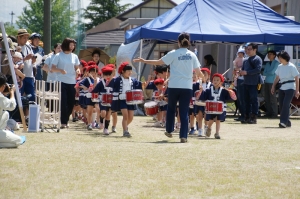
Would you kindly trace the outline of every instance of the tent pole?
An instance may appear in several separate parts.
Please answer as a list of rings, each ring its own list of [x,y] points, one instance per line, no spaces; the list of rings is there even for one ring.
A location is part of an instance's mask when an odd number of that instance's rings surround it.
[[[296,49],[296,66],[298,70],[299,66],[298,64],[299,62],[298,58],[299,60],[298,53],[298,49],[299,51],[298,46],[297,44],[295,51]]]
[[[140,74],[141,70],[141,64],[143,63],[139,62],[138,74],[137,78],[139,82],[140,80],[141,76],[140,78],[141,72]],[[140,44],[140,53],[139,57],[142,57],[142,53],[143,43],[143,39],[141,39]]]
[[[14,71],[14,66],[12,61],[12,57],[9,49],[8,42],[6,35],[6,32],[4,27],[4,23],[2,22],[0,22],[0,26],[2,31],[2,36],[4,41],[6,53],[7,53],[7,57],[9,62],[10,69],[12,76],[13,82],[15,86],[16,97],[19,109],[22,122],[23,126],[23,131],[27,131],[27,126],[25,120],[25,118],[23,110],[23,106],[21,100],[20,92],[18,86],[16,78],[16,74],[12,71]]]

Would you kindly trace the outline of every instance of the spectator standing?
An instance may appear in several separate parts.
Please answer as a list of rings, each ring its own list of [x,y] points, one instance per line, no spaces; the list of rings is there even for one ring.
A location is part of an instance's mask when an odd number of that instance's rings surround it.
[[[233,62],[234,68],[233,75],[235,76],[236,80],[237,99],[238,103],[238,107],[240,114],[239,118],[235,119],[237,121],[244,121],[245,119],[245,107],[244,88],[244,77],[239,75],[239,73],[242,68],[244,59],[245,51],[242,49],[241,48],[238,52],[237,56]]]
[[[213,74],[217,73],[217,65],[212,55],[209,54],[204,56],[204,60],[205,66],[204,64],[203,68],[208,68],[211,72],[211,74]]]
[[[67,128],[70,115],[71,115],[75,102],[75,95],[76,73],[80,73],[79,67],[80,63],[78,58],[76,54],[72,53],[75,49],[76,41],[70,38],[65,38],[61,46],[62,52],[56,55],[55,56],[52,62],[52,69],[51,67],[52,72],[57,72],[57,78],[61,83],[61,124],[62,124],[61,128]]]
[[[21,46],[22,50],[21,54],[22,54],[24,65],[23,72],[25,75],[25,77],[23,81],[23,86],[21,90],[21,94],[26,93],[27,95],[29,94],[31,95],[29,99],[31,101],[35,101],[35,94],[34,77],[33,72],[34,64],[36,60],[33,53],[32,49],[29,43],[27,42],[30,34],[28,33],[26,29],[19,29],[17,35],[17,41],[19,46]]]
[[[271,93],[275,95],[275,88],[276,84],[280,81],[281,82],[281,86],[279,90],[279,98],[280,116],[280,120],[279,127],[282,128],[291,127],[291,121],[289,120],[289,116],[290,104],[292,100],[293,96],[295,96],[298,100],[299,96],[299,73],[295,65],[290,62],[289,63],[290,58],[289,54],[285,51],[281,51],[278,55],[278,58],[281,64],[280,64],[275,72],[276,76],[271,89]]]
[[[240,75],[244,76],[244,86],[245,108],[245,119],[240,122],[244,124],[247,123],[252,124],[256,124],[257,122],[258,108],[258,86],[261,82],[261,74],[260,74],[262,66],[262,59],[258,56],[256,54],[258,48],[257,44],[253,43],[250,43],[245,47],[246,53],[249,57],[244,59],[242,70],[240,71]]]
[[[41,55],[42,58],[45,55],[44,50],[39,44],[41,39],[41,35],[38,33],[32,33],[29,38],[31,41],[31,46],[33,53],[34,54],[36,55],[37,53]],[[36,70],[35,79],[38,80],[43,80],[42,63],[38,63],[40,64],[36,65]]]
[[[264,88],[265,86],[264,93],[264,97],[266,104],[265,102],[266,108],[266,117],[271,118],[276,118],[278,114],[278,104],[276,94],[277,93],[273,93],[273,95],[270,91],[271,89],[276,76],[275,72],[277,69],[279,64],[280,64],[276,59],[275,61],[276,53],[276,52],[272,50],[267,52],[269,53],[267,54],[268,58],[270,61],[266,63],[263,74],[265,77],[265,81]]]

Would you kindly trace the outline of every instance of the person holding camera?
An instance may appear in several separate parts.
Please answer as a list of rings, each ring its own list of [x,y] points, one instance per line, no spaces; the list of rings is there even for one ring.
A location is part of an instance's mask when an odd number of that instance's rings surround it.
[[[22,144],[22,138],[14,133],[11,131],[12,130],[7,128],[7,122],[9,118],[9,113],[5,110],[13,111],[16,107],[16,102],[14,96],[15,89],[14,85],[8,85],[6,82],[6,77],[2,74],[0,72],[0,148],[15,148]],[[8,93],[10,96],[10,98],[5,97]]]

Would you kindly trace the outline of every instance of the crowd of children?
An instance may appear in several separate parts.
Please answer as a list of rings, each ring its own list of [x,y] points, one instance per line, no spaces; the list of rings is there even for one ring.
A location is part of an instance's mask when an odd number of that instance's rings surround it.
[[[154,78],[149,77],[148,81],[144,82],[143,87],[141,82],[131,77],[132,67],[126,62],[121,64],[118,68],[118,75],[116,75],[116,69],[115,65],[111,64],[106,65],[100,70],[93,61],[87,62],[81,60],[80,70],[81,72],[77,79],[76,90],[76,98],[77,102],[74,108],[73,117],[74,122],[80,119],[87,125],[87,130],[99,129],[102,130],[104,135],[116,132],[117,116],[117,112],[121,112],[123,119],[122,118],[123,137],[131,137],[128,126],[132,122],[136,106],[131,104],[126,104],[126,91],[137,89],[144,89],[152,91],[152,97],[148,100],[152,100],[158,107],[158,113],[153,115],[153,119],[157,121],[154,124],[155,127],[165,127],[168,98],[168,90],[169,66],[156,66],[154,70],[155,74]],[[199,79],[194,71],[193,74],[193,96],[190,103],[189,110],[190,127],[189,134],[192,135],[197,131],[199,137],[210,137],[212,125],[215,121],[216,125],[215,139],[220,139],[220,122],[224,121],[226,116],[226,100],[235,99],[231,91],[222,87],[225,78],[220,74],[213,74],[211,83],[210,78],[210,71],[207,67],[200,70],[204,74],[204,78]],[[211,114],[206,112],[206,107],[205,100],[223,102],[222,113]],[[180,129],[180,122],[177,110],[177,121],[174,129]],[[112,115],[112,130],[109,132],[110,119]]]

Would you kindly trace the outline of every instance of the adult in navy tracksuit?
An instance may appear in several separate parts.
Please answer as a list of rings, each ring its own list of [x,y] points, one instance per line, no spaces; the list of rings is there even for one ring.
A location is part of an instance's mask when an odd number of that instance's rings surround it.
[[[258,91],[257,87],[260,82],[260,78],[261,78],[260,74],[262,67],[262,59],[258,56],[256,54],[258,48],[258,44],[250,43],[245,47],[246,53],[249,57],[244,59],[244,60],[241,72],[240,70],[240,75],[244,76],[244,82],[245,116],[245,120],[240,122],[243,123],[255,124],[257,123],[256,119],[257,119],[259,105],[258,107]]]
[[[134,59],[135,62],[142,62],[147,64],[156,65],[164,65],[162,64],[170,65],[170,76],[168,84],[168,105],[166,126],[166,130],[165,135],[172,138],[172,132],[174,131],[174,127],[176,107],[177,102],[179,102],[179,111],[181,123],[180,134],[180,142],[187,142],[188,126],[188,109],[191,97],[192,97],[193,70],[195,70],[198,77],[203,78],[203,74],[200,70],[200,64],[197,57],[194,52],[190,51],[187,49],[190,45],[190,35],[187,33],[181,33],[178,38],[178,43],[179,49],[171,51],[159,60],[145,60],[142,58]]]

